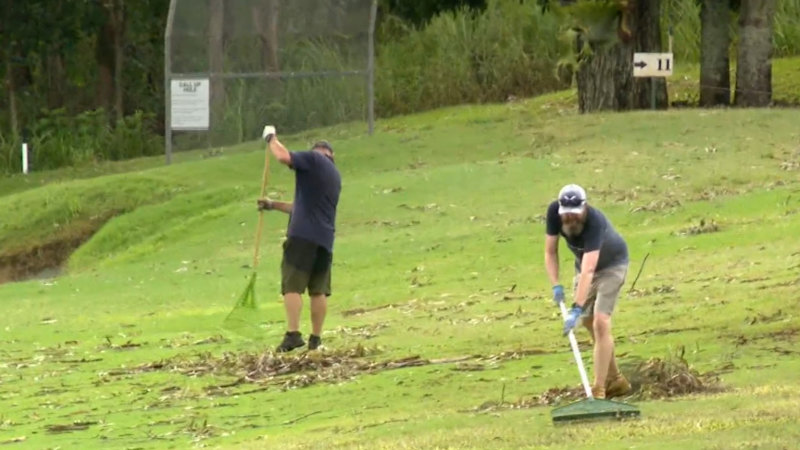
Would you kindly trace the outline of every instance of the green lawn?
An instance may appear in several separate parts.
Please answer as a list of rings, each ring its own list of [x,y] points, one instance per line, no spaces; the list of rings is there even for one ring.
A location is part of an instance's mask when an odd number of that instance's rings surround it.
[[[341,362],[339,366],[251,381],[232,363],[274,347],[284,330],[278,268],[286,215],[267,215],[258,284],[263,339],[252,343],[219,327],[248,280],[257,213],[254,208],[263,164],[263,144],[255,143],[209,158],[187,153],[182,163],[161,168],[157,159],[132,162],[113,176],[42,174],[30,185],[3,180],[1,247],[23,247],[53,236],[72,224],[113,211],[120,212],[70,258],[64,277],[0,285],[0,400],[0,442],[15,448],[185,448],[191,446],[243,448],[720,448],[792,448],[800,437],[799,318],[796,311],[799,277],[800,133],[797,110],[683,110],[576,116],[573,93],[563,93],[501,105],[456,107],[379,122],[375,137],[365,137],[361,123],[318,132],[332,137],[343,179],[334,271],[334,289],[324,339],[329,353],[305,357]],[[615,319],[618,352],[627,369],[648,358],[668,358],[683,349],[687,361],[700,372],[717,371],[724,391],[659,400],[633,399],[643,412],[641,421],[554,427],[547,406],[511,408],[551,388],[576,385],[579,378],[543,273],[543,213],[561,186],[569,182],[583,183],[593,204],[605,211],[629,243],[633,265]],[[273,162],[270,191],[276,198],[291,198],[292,174]],[[382,363],[416,356],[427,365],[391,369]],[[702,221],[719,225],[716,232],[689,234]],[[627,293],[645,255],[649,256],[634,293]],[[315,134],[288,138],[295,147],[305,145]],[[587,335],[581,332],[585,361],[589,363]],[[570,265],[566,248],[562,247],[562,268]],[[342,350],[367,356],[342,359]]]

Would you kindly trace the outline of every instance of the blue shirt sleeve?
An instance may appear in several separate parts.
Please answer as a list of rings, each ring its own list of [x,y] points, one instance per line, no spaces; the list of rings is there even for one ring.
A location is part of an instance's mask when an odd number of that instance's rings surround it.
[[[310,151],[304,151],[300,152],[290,152],[290,159],[291,166],[294,170],[299,171],[307,171],[311,170],[314,166],[315,162],[314,154]]]

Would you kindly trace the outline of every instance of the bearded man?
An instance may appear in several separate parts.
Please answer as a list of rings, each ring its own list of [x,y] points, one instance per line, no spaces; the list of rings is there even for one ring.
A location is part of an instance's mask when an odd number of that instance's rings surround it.
[[[587,204],[585,189],[575,184],[562,187],[557,200],[549,205],[546,218],[545,263],[548,276],[553,288],[553,298],[556,305],[564,301],[564,288],[559,282],[559,261],[558,254],[559,238],[563,236],[569,248],[575,256],[574,300],[564,323],[563,334],[567,335],[577,324],[580,318],[594,339],[594,382],[592,388],[593,396],[600,399],[624,395],[631,391],[631,385],[619,371],[614,355],[614,343],[611,331],[611,317],[626,277],[629,263],[627,244],[603,213]]]

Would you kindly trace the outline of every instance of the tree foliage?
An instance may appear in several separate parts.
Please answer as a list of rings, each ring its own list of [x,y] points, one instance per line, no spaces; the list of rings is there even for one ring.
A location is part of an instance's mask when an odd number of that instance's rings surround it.
[[[381,0],[380,6],[382,7],[384,13],[389,13],[399,17],[416,25],[424,24],[437,14],[463,7],[467,7],[476,10],[483,10],[486,6],[486,0]]]

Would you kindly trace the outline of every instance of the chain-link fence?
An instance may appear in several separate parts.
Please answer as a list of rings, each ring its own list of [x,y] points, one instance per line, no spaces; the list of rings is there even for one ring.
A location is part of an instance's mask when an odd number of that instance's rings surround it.
[[[373,128],[374,31],[377,0],[171,0],[165,36],[166,150],[168,164],[174,146],[175,150],[232,144],[256,138],[266,122],[276,125],[281,132],[291,132],[349,121],[366,120],[370,134]]]

